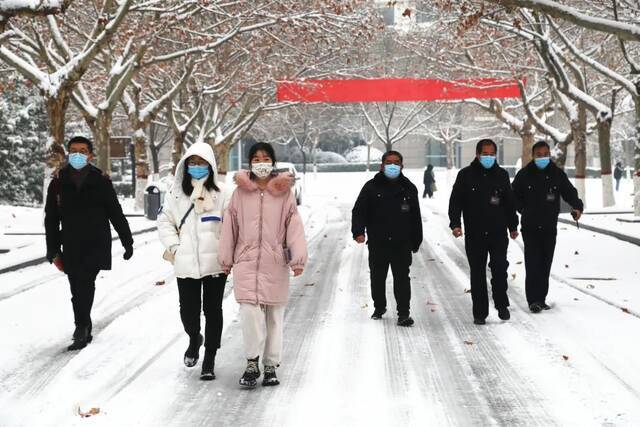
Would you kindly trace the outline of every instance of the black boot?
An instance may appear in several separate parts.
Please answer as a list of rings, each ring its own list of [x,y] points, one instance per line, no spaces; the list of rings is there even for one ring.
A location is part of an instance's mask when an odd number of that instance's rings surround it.
[[[199,357],[199,349],[203,342],[203,336],[199,333],[198,336],[190,338],[190,342],[188,347],[184,355],[184,364],[188,367],[192,367],[196,365],[198,361]]]
[[[485,319],[481,318],[474,318],[474,322],[472,322],[476,325],[485,325],[486,323]]]
[[[399,316],[397,321],[397,325],[400,326],[408,327],[413,325],[414,324],[414,320],[408,315],[403,315]]]
[[[277,378],[275,370],[275,366],[269,365],[265,365],[264,368],[264,374],[262,384],[264,386],[276,386],[280,384]]]
[[[510,319],[510,312],[507,307],[503,307],[498,309],[498,316],[500,319],[505,321]]]
[[[82,349],[87,346],[87,344],[91,342],[92,338],[90,331],[89,326],[78,326],[75,330],[73,336],[73,343],[67,347],[67,351],[71,351],[78,350]]]
[[[216,350],[211,351],[205,348],[205,351],[202,365],[202,369],[200,377],[201,380],[208,381],[214,380],[216,377],[214,371],[215,362]]]
[[[536,302],[529,304],[529,308],[532,313],[540,313],[543,309],[543,308],[542,304]]]
[[[376,308],[373,313],[371,317],[371,319],[378,320],[380,320],[385,312],[386,314],[386,309],[382,309]]]
[[[247,360],[247,366],[245,371],[242,377],[240,378],[239,383],[242,387],[253,388],[257,386],[257,380],[260,376],[259,363],[259,356],[255,358]]]

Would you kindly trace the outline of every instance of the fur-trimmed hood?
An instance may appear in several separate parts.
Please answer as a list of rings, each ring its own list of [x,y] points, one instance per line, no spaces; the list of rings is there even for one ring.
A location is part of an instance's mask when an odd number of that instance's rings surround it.
[[[290,190],[295,181],[293,176],[289,173],[280,173],[273,176],[267,185],[266,190],[275,195],[280,195]],[[257,191],[259,188],[255,181],[251,180],[249,171],[245,170],[241,170],[236,173],[234,178],[236,185],[240,188],[247,191]]]

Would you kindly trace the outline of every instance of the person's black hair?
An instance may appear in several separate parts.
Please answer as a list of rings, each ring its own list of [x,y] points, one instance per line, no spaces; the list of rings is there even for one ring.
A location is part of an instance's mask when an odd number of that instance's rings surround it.
[[[258,151],[265,151],[272,160],[272,165],[275,166],[276,162],[276,158],[275,151],[272,145],[268,143],[262,142],[257,142],[250,147],[248,154],[248,158],[250,174],[250,179],[256,179],[255,173],[251,172],[251,168],[252,160],[256,155]]]
[[[427,170],[431,170],[435,167],[431,164],[428,164],[427,169]]]
[[[489,139],[482,139],[477,143],[476,148],[476,154],[481,154],[482,150],[483,147],[487,145],[492,145],[497,153],[497,146],[495,142],[493,140]]]
[[[68,142],[67,147],[69,150],[72,144],[74,144],[81,143],[87,145],[88,149],[90,153],[93,153],[93,144],[88,138],[81,136],[74,136],[76,137],[72,137]]]
[[[253,159],[256,155],[258,151],[265,151],[269,156],[272,160],[272,165],[276,166],[275,165],[276,161],[276,157],[274,149],[272,145],[268,143],[262,142],[257,142],[250,147],[248,154],[248,158],[249,166],[251,165]]]
[[[384,164],[385,161],[389,156],[394,155],[400,158],[401,163],[403,163],[403,156],[399,152],[394,150],[390,150],[383,154],[381,161]]]
[[[184,169],[182,184],[183,191],[187,196],[191,196],[193,191],[192,178],[188,171],[188,158],[185,160],[183,165]],[[211,165],[208,164],[209,173],[205,181],[204,187],[208,190],[215,190],[216,192],[220,192],[219,187],[215,184],[214,179],[214,173]]]
[[[536,149],[545,147],[549,149],[550,149],[550,146],[546,141],[542,140],[538,140],[532,147],[532,154],[534,153]]]

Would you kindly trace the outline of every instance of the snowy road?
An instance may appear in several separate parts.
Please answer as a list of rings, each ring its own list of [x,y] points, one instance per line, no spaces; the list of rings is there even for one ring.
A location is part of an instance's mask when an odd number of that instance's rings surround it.
[[[279,373],[281,387],[248,391],[239,389],[237,381],[244,368],[241,333],[237,319],[237,305],[227,288],[223,342],[216,364],[217,379],[209,383],[198,381],[199,367],[187,370],[180,361],[187,343],[179,321],[175,282],[170,266],[160,260],[161,247],[152,233],[137,239],[134,262],[125,263],[117,253],[114,268],[99,281],[94,312],[95,342],[79,353],[62,352],[70,337],[72,320],[66,279],[46,265],[0,276],[0,332],[4,344],[0,356],[0,425],[15,425],[208,425],[225,426],[258,425],[296,426],[303,425],[634,425],[640,424],[640,362],[637,356],[640,342],[640,319],[558,281],[552,283],[554,309],[539,316],[528,313],[523,291],[522,250],[518,244],[510,244],[512,320],[500,322],[493,310],[485,327],[472,325],[467,268],[462,243],[449,236],[442,201],[426,201],[423,205],[426,242],[412,264],[412,314],[417,324],[411,328],[396,327],[390,280],[388,290],[389,310],[382,321],[371,321],[366,248],[351,241],[349,227],[351,203],[360,182],[348,186],[339,198],[331,192],[333,181],[309,186],[305,212],[311,259],[304,276],[294,282],[285,321],[285,354]],[[86,420],[77,416],[77,409],[100,408],[101,413]],[[595,244],[611,245],[611,238],[598,236]],[[162,279],[166,285],[153,286]]]

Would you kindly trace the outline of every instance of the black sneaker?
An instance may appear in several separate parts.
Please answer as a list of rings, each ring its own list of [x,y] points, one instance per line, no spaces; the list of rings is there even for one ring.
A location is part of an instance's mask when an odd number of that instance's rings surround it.
[[[86,347],[88,343],[92,342],[92,335],[91,337],[89,326],[84,326],[80,327],[76,327],[73,336],[73,343],[67,347],[67,351],[73,351],[82,349]]]
[[[211,351],[205,350],[202,366],[202,370],[201,372],[200,379],[204,381],[210,381],[216,378],[214,371],[216,351]]]
[[[398,318],[397,325],[400,326],[408,327],[413,325],[414,324],[414,320],[408,315],[404,316],[399,316]]]
[[[276,386],[280,384],[279,380],[277,378],[275,370],[275,366],[268,365],[264,365],[264,374],[262,384],[264,386]]]
[[[551,308],[550,306],[545,303],[542,303],[540,304],[543,310],[550,310]]]
[[[380,309],[376,308],[371,316],[371,319],[378,320],[380,320],[385,312],[386,314],[386,309]]]
[[[257,384],[257,380],[260,376],[259,363],[259,356],[255,358],[247,360],[247,366],[245,371],[239,382],[240,385],[247,388],[254,388]]]
[[[199,357],[199,349],[203,342],[203,336],[199,333],[197,337],[190,338],[190,343],[184,355],[184,364],[188,367],[192,367],[196,365],[198,361]]]
[[[474,318],[473,324],[474,323],[476,325],[485,325],[486,323],[485,319],[479,318]]]
[[[505,321],[510,319],[510,312],[507,307],[503,307],[498,309],[498,316],[501,320],[505,320]]]
[[[544,308],[542,304],[535,302],[537,303],[531,303],[529,306],[530,311],[533,313],[540,313],[543,309]]]

